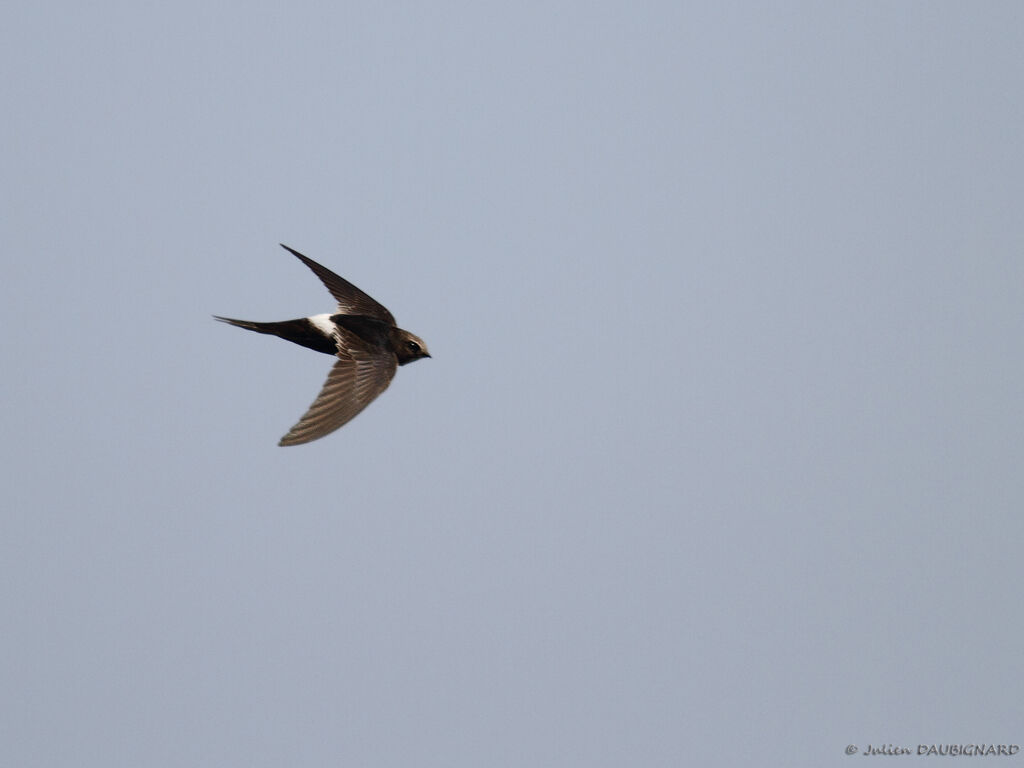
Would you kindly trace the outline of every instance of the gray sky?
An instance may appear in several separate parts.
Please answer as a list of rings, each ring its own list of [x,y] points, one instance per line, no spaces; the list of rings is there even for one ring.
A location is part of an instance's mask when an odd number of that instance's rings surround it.
[[[850,765],[845,746],[1024,742],[1021,728],[1024,325],[1024,12],[1019,3],[429,3],[180,3],[17,3],[0,11],[3,344],[0,551],[0,764],[15,766],[513,766]],[[213,323],[210,314],[274,321],[331,310],[329,294],[278,242],[292,245],[365,289],[429,344],[435,358],[401,369],[390,390],[342,431],[307,447],[275,446],[316,395],[331,360],[290,344]]]

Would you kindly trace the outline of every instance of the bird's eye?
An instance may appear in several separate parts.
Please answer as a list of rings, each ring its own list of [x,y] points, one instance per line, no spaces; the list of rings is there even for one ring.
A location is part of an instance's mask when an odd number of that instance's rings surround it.
[[[420,345],[413,341],[407,341],[407,348],[410,352],[414,354],[418,354],[421,350]]]

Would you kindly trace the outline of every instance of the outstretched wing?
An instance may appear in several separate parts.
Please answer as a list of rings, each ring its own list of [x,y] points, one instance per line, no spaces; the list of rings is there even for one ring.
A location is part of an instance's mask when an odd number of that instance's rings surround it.
[[[371,351],[345,344],[345,336],[340,336],[339,342],[338,360],[332,368],[318,396],[303,416],[279,442],[279,446],[291,446],[311,442],[336,430],[352,419],[388,387],[397,367],[396,355],[388,350]]]
[[[342,314],[363,315],[377,319],[391,326],[395,325],[395,319],[385,307],[355,286],[328,269],[302,254],[285,245],[280,245],[303,262],[316,274],[338,303],[338,309]]]

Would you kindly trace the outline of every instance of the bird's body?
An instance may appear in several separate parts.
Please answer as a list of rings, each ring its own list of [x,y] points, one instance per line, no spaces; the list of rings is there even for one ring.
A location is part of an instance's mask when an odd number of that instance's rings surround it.
[[[430,355],[421,338],[396,326],[394,318],[388,310],[349,282],[291,248],[281,245],[314,271],[338,303],[337,312],[278,322],[255,322],[215,316],[216,320],[261,333],[275,335],[297,344],[338,358],[317,398],[302,418],[280,441],[281,446],[295,445],[313,441],[341,427],[359,413],[389,385],[397,367]]]

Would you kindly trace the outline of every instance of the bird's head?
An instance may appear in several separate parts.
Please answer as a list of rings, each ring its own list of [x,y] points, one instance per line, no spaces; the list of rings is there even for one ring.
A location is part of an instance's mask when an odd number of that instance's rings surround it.
[[[417,336],[407,331],[400,329],[395,329],[393,340],[393,347],[397,356],[399,365],[403,365],[425,357],[427,358],[431,357],[425,343]]]

